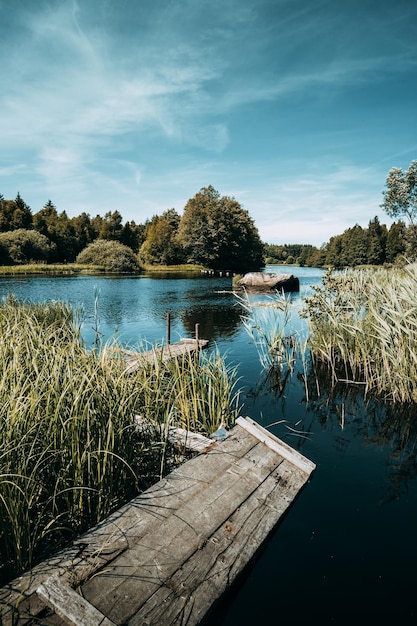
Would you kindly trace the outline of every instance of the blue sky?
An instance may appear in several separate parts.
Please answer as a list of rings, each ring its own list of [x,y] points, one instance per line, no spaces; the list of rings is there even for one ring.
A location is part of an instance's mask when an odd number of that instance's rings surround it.
[[[411,0],[53,0],[0,0],[0,82],[0,194],[11,199],[19,192],[35,214],[49,199],[71,217],[85,211],[92,216],[119,209],[124,219],[140,222],[173,207],[181,214],[187,200],[205,186],[212,185],[223,195],[234,196],[253,218],[263,240],[269,243],[311,243],[318,246],[357,223],[365,227],[376,214],[384,224],[392,223],[379,207],[387,173],[392,166],[406,168],[417,156],[417,2]]]

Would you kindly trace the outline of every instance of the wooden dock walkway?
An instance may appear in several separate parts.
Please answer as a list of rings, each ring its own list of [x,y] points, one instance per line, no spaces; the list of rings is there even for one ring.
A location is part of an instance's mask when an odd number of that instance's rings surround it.
[[[143,363],[155,360],[159,360],[163,362],[202,350],[208,346],[209,341],[201,339],[197,340],[193,339],[180,339],[180,341],[174,344],[168,343],[158,347],[154,347],[150,350],[141,352],[135,351],[121,350],[126,357],[126,373],[130,373],[140,368]]]
[[[0,623],[4,626],[23,624],[33,615],[37,616],[37,624],[89,626],[150,626],[199,625],[210,609],[250,561],[307,481],[316,465],[248,418],[239,418],[236,425],[224,441],[208,440],[202,451],[77,540],[72,547],[46,562],[41,564],[0,591]]]

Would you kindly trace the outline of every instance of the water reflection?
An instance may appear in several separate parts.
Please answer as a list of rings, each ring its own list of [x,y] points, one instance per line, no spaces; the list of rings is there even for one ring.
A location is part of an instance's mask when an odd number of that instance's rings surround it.
[[[181,320],[189,336],[193,336],[195,325],[199,324],[199,336],[204,339],[215,340],[222,338],[231,338],[236,334],[241,324],[241,311],[239,307],[205,305],[204,308],[200,305],[196,305],[186,309],[181,316]]]
[[[388,615],[394,623],[415,624],[415,564],[417,560],[417,542],[414,538],[417,521],[417,417],[415,407],[385,404],[364,396],[361,389],[342,387],[332,388],[328,377],[318,383],[310,369],[301,367],[283,381],[267,375],[261,368],[257,352],[240,323],[240,310],[231,294],[231,279],[207,277],[183,278],[171,275],[152,278],[145,276],[131,278],[81,277],[0,279],[0,296],[12,292],[19,298],[41,301],[56,299],[83,306],[85,313],[84,333],[87,343],[93,340],[95,288],[100,290],[99,306],[100,328],[106,339],[117,331],[121,341],[135,343],[142,339],[157,341],[166,335],[166,313],[172,313],[172,338],[191,335],[198,322],[201,337],[214,339],[221,352],[237,366],[245,413],[265,426],[318,464],[312,480],[288,512],[262,554],[213,622],[213,626],[245,626],[256,622],[269,625],[318,622],[322,624],[385,623]],[[302,300],[320,280],[324,272],[310,268],[267,267],[267,271],[294,272],[300,279],[300,293],[290,296],[296,310],[302,305]],[[295,332],[301,332],[305,327],[296,315],[294,322]]]
[[[322,372],[317,379],[317,374],[310,370],[309,377],[309,397],[308,410],[323,429],[339,427],[339,435],[335,442],[339,452],[344,451],[353,441],[360,441],[366,446],[372,446],[386,451],[386,488],[380,503],[385,503],[402,497],[407,493],[409,484],[417,477],[417,408],[415,404],[406,403],[404,404],[394,403],[366,395],[363,387],[343,384],[332,385],[331,379]]]

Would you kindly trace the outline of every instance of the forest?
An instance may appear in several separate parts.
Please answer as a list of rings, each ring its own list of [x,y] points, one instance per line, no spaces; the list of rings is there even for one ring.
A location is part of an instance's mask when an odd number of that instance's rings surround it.
[[[124,255],[126,267],[190,264],[225,270],[242,271],[258,269],[267,264],[281,264],[337,268],[373,265],[395,264],[405,258],[409,261],[417,259],[417,161],[413,161],[408,169],[392,168],[388,173],[381,206],[387,215],[396,220],[388,227],[375,216],[365,228],[357,224],[334,236],[319,248],[308,244],[273,244],[261,241],[257,227],[248,212],[233,197],[223,196],[211,186],[203,188],[186,203],[181,216],[173,207],[138,224],[134,221],[124,221],[120,212],[116,210],[92,217],[85,212],[70,218],[64,210],[60,212],[50,199],[38,212],[34,213],[18,192],[15,200],[5,199],[0,193],[0,265],[15,265],[31,263],[92,263],[101,261],[106,255]]]

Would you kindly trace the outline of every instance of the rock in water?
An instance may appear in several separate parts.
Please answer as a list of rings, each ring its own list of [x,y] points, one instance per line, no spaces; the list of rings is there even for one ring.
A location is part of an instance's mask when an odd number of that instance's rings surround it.
[[[292,274],[284,274],[261,272],[251,272],[246,274],[233,285],[238,288],[244,288],[252,290],[257,290],[266,291],[275,290],[287,292],[298,291],[300,290],[299,278]]]

